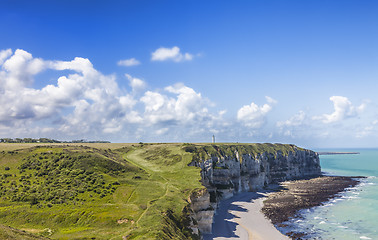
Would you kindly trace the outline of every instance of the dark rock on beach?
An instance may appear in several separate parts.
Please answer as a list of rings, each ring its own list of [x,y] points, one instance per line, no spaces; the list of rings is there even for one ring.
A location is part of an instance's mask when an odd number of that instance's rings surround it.
[[[264,201],[263,213],[277,226],[283,226],[282,223],[289,220],[292,217],[298,217],[298,211],[302,209],[306,209],[321,205],[349,187],[353,187],[359,183],[358,177],[330,176],[323,176],[314,178],[307,180],[300,180],[281,183],[282,190],[269,195],[268,199]],[[298,234],[288,235],[293,239],[301,239],[306,234],[304,233],[299,236]]]

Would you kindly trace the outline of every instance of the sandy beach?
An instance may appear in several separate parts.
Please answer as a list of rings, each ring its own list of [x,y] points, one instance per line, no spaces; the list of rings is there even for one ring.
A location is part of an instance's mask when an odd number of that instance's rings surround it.
[[[241,193],[229,199],[222,201],[214,217],[213,229],[213,233],[204,235],[204,240],[242,239],[265,240],[288,240],[288,237],[280,233],[264,215],[261,211],[263,205],[263,201],[266,197],[268,193],[266,192],[244,192],[246,193]]]

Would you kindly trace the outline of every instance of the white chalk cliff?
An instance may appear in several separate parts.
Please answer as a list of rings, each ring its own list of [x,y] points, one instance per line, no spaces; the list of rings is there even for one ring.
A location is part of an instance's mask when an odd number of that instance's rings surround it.
[[[274,183],[278,183],[283,181],[303,178],[320,175],[321,171],[318,154],[310,150],[299,148],[293,145],[273,144],[259,144],[260,150],[255,151],[243,144],[241,148],[236,145],[211,145],[216,153],[208,151],[204,154],[190,164],[201,168],[202,183],[207,189],[200,192],[190,198],[192,212],[191,216],[192,220],[192,229],[194,233],[210,233],[212,229],[213,216],[218,204],[221,199],[229,198],[238,193],[244,191],[255,191],[263,188],[269,184]]]

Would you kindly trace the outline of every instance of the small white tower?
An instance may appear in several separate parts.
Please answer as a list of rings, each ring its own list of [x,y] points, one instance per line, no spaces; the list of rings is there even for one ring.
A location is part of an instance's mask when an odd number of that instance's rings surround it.
[[[215,143],[215,136],[213,134],[212,139],[212,143]]]

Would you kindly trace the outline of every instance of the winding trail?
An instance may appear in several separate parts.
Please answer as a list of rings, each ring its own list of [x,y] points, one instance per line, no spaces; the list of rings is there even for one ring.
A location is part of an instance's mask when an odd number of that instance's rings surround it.
[[[144,151],[136,149],[129,152],[124,155],[124,159],[135,166],[143,170],[148,173],[149,177],[150,178],[157,177],[162,180],[158,182],[164,185],[165,190],[164,194],[159,197],[152,200],[147,203],[147,207],[139,217],[136,222],[138,224],[140,220],[146,213],[154,202],[167,196],[169,188],[173,188],[177,189],[177,188],[170,184],[168,179],[158,173],[161,171],[155,166],[143,158],[138,155]],[[137,185],[137,186],[130,195],[127,201],[128,203],[132,197],[132,196],[139,187],[139,185]]]

